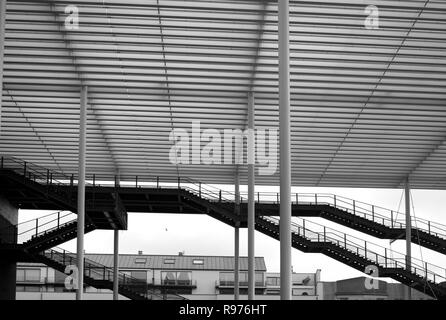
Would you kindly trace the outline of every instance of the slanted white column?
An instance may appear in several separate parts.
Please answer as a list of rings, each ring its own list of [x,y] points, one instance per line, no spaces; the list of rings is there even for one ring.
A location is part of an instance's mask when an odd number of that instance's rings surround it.
[[[411,269],[411,214],[411,210],[410,205],[411,207],[410,194],[410,188],[409,179],[407,178],[405,186],[405,210],[406,218],[405,216],[406,228],[406,269],[410,271]],[[408,285],[407,288],[406,300],[411,300],[411,289]]]
[[[234,300],[239,300],[239,226],[239,222],[237,222],[234,231]],[[235,214],[240,216],[240,180],[238,168],[235,177],[235,197],[234,201],[235,207]]]
[[[88,90],[88,86],[82,86],[81,90],[80,109],[79,139],[79,155],[78,161],[79,165],[78,172],[78,188],[77,219],[77,257],[78,261],[77,265],[78,269],[78,288],[76,294],[76,300],[82,300],[83,296],[84,270],[84,236],[85,214],[85,181],[86,159],[86,138],[87,116]]]
[[[290,63],[289,46],[289,0],[278,0],[278,27],[279,49],[279,117],[280,139],[280,270],[281,300],[291,300],[291,169],[290,136],[290,71],[289,67]]]
[[[254,117],[255,105],[254,95],[253,92],[248,92],[248,142],[247,146],[248,174],[248,217],[247,221],[248,235],[248,300],[255,300],[255,246],[254,241],[255,231],[255,137],[254,133],[255,123]]]

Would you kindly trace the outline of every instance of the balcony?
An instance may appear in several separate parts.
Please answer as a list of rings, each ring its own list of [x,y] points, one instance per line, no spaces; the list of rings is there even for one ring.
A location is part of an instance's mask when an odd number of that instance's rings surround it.
[[[197,287],[197,281],[195,280],[179,280],[175,279],[167,280],[169,279],[158,280],[152,279],[152,281],[148,283],[149,287],[157,288],[162,289],[178,289],[182,288],[191,289],[196,289]]]
[[[225,288],[223,289],[230,288],[234,288],[235,282],[233,281],[227,281],[220,280],[216,281],[216,288]],[[256,281],[255,283],[255,287],[258,288],[262,289],[266,288],[265,282],[263,281]],[[248,282],[246,281],[239,281],[239,287],[242,288],[247,288],[248,286]]]

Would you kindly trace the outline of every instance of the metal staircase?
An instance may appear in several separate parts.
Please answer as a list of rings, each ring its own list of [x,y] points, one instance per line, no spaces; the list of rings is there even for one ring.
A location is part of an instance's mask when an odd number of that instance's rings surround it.
[[[12,182],[10,190],[19,187],[23,187],[41,202],[45,208],[55,207],[73,211],[71,212],[58,212],[23,222],[19,224],[0,229],[0,239],[10,239],[10,242],[0,241],[0,248],[7,254],[14,252],[15,257],[23,261],[41,262],[63,273],[66,267],[77,263],[76,255],[62,249],[52,248],[77,237],[77,230],[76,207],[76,188],[73,176],[69,177],[13,158],[5,158],[1,157],[1,175],[7,175],[8,182]],[[88,233],[98,228],[109,229],[109,224],[116,228],[127,228],[127,214],[118,195],[115,191],[112,195],[112,206],[103,203],[110,202],[99,195],[97,198],[87,199],[87,212],[84,232]],[[135,279],[123,273],[119,273],[119,294],[133,300],[163,300],[167,299],[184,300],[181,296],[169,293],[163,293],[159,290],[149,289],[147,282]],[[113,289],[113,269],[89,260],[85,258],[84,265],[84,282],[96,288]],[[101,211],[107,213],[108,217],[103,217],[97,214],[97,207],[101,208]],[[110,218],[110,212],[114,211],[118,219]],[[94,210],[88,210],[89,206]],[[87,186],[91,188],[95,186]]]
[[[410,271],[406,267],[406,256],[402,254],[389,249],[358,238],[301,218],[293,218],[296,220],[292,224],[292,246],[301,251],[306,252],[321,253],[362,272],[366,272],[366,267],[371,266],[377,266],[379,273],[379,277],[389,277],[435,298],[443,300],[446,299],[446,269],[417,259],[412,258]],[[256,230],[274,238],[279,240],[279,219],[272,217],[258,217],[255,224]]]
[[[89,185],[85,190],[92,209],[99,207],[104,212],[104,199],[108,198],[119,199],[114,202],[114,211],[125,212],[128,207],[132,211],[178,213],[200,213],[209,215],[231,226],[245,226],[247,214],[246,196],[241,194],[240,215],[235,214],[235,194],[187,178],[173,177],[164,178],[149,176],[135,176],[131,177],[120,175],[120,183],[116,184],[116,177],[106,177],[94,175],[88,180]],[[377,265],[381,277],[390,277],[436,298],[445,300],[446,294],[444,286],[446,271],[439,267],[412,258],[412,265],[410,270],[406,268],[404,255],[336,231],[313,223],[312,227],[318,226],[319,230],[308,229],[311,222],[301,219],[302,224],[293,224],[293,247],[306,252],[320,252],[363,272],[366,266]],[[318,216],[382,239],[398,239],[405,237],[405,223],[397,217],[405,215],[400,213],[331,194],[292,194],[292,216]],[[256,193],[256,229],[276,239],[279,237],[278,219],[273,217],[279,215],[279,193]],[[413,242],[442,253],[446,253],[446,226],[418,218],[413,218],[412,237]],[[67,221],[36,235],[22,244],[30,251],[38,252],[76,236],[74,222]],[[40,188],[33,184],[47,183],[41,187],[52,190],[53,186],[51,173],[46,181],[29,171],[30,165],[15,159],[6,161],[3,157],[0,175],[9,184],[11,177],[7,163],[22,164],[21,169],[14,165],[12,181],[15,187],[17,180],[25,181],[26,190]],[[68,180],[57,180],[57,198],[69,193],[73,196],[73,189],[76,189],[75,180],[73,176]],[[45,194],[40,198],[33,198],[28,204],[38,209],[57,204],[57,201],[47,201],[49,195]],[[18,203],[24,196],[10,194]],[[91,228],[98,227],[96,221],[91,218]],[[369,247],[374,245],[374,251]]]
[[[19,208],[25,207],[28,202],[32,202],[32,209],[53,210],[64,210],[77,213],[77,182],[74,176],[46,169],[28,162],[11,157],[1,157],[0,164],[0,177],[2,181],[1,191],[7,194],[8,199],[12,199],[15,206]],[[96,186],[94,181],[86,183],[86,189],[89,190],[85,203],[86,209],[86,215],[97,229],[127,229],[127,213],[117,190],[117,184],[112,191],[106,194],[96,193]]]
[[[340,196],[331,194],[318,194],[296,193],[292,195],[292,210],[293,216],[315,216],[320,217],[381,239],[391,239],[395,240],[404,238],[406,230],[405,218],[405,214],[377,206]],[[412,242],[446,255],[446,225],[412,216]],[[257,198],[256,211],[262,215],[279,215],[278,193],[258,193]],[[246,211],[246,205],[242,204],[241,212]],[[242,195],[242,202],[246,202],[246,196]]]
[[[120,294],[132,300],[162,300],[169,299],[184,300],[184,298],[178,295],[170,294],[168,296],[164,295],[158,290],[150,289],[146,281],[137,279],[119,271],[118,277],[119,285],[119,294]],[[113,290],[113,283],[114,273],[113,269],[88,259],[84,258],[84,282],[88,285],[100,289],[106,289]],[[37,261],[42,263],[64,273],[68,266],[77,266],[77,261],[76,254],[57,248],[53,248],[39,253],[35,255]]]
[[[70,212],[58,212],[27,221],[14,226],[0,229],[0,233],[12,234],[15,236],[10,238],[17,239],[15,246],[16,250],[24,251],[28,261],[40,262],[57,270],[64,273],[67,266],[74,265],[77,263],[76,254],[57,248],[52,248],[65,242],[76,238],[77,232],[77,226],[76,215]],[[166,299],[183,300],[184,298],[178,295],[172,294],[164,294],[159,290],[149,289],[147,282],[135,279],[123,273],[119,273],[119,293],[128,298],[134,300],[161,300]],[[113,290],[113,269],[87,259],[84,260],[84,282],[89,285],[99,289],[108,289]],[[87,220],[85,227],[85,233],[95,230],[95,225]],[[1,242],[0,246],[6,244]]]
[[[6,237],[4,238],[15,239],[16,248],[24,251],[29,254],[37,253],[56,246],[76,238],[77,230],[77,224],[76,215],[70,212],[56,212],[38,218],[29,220],[16,225],[1,229],[0,228],[0,233],[13,234],[13,237]],[[95,226],[88,218],[85,225],[85,233],[91,232],[97,228]]]

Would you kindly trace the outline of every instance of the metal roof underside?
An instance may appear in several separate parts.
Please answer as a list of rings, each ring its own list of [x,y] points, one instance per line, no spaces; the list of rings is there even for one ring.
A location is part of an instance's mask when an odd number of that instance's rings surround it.
[[[106,0],[8,1],[7,5],[3,100],[1,123],[0,152],[67,173],[77,172],[78,129],[80,84],[89,85],[87,173],[121,174],[181,175],[212,183],[233,183],[236,165],[173,165],[169,160],[169,151],[172,145],[168,137],[172,128],[184,128],[191,131],[191,121],[200,120],[202,129],[244,129],[247,124],[247,92],[254,90],[256,103],[255,118],[257,128],[278,128],[278,94],[277,1],[242,1]],[[358,0],[308,0],[291,2],[290,25],[291,68],[292,184],[299,186],[372,187],[400,187],[408,175],[414,188],[445,189],[446,182],[446,1],[430,0],[372,1],[380,9],[379,29],[365,29],[364,24],[366,3]],[[66,5],[78,5],[80,25],[78,31],[64,28]],[[256,176],[256,184],[275,185],[280,180],[278,171],[275,175]],[[246,166],[241,166],[242,183],[246,182]]]

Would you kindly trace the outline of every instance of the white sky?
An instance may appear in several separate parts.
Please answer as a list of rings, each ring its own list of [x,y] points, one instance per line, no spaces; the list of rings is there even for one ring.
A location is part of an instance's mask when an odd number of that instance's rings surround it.
[[[234,245],[234,232],[232,228],[206,215],[157,214],[149,213],[129,213],[129,220],[128,231],[120,231],[120,253],[137,253],[140,249],[146,254],[178,254],[181,250],[190,255],[233,255]],[[358,271],[321,254],[304,253],[292,248],[292,263],[294,272],[315,272],[316,268],[322,270],[321,276],[323,281],[330,281],[365,275]],[[311,188],[293,188],[292,192],[307,192],[332,193],[379,206],[393,210],[404,212],[404,198],[399,209],[398,207],[404,190],[386,189]],[[415,216],[446,224],[446,191],[418,190],[412,190],[412,195],[414,202]],[[268,271],[277,273],[280,269],[279,242],[260,233],[256,232],[255,243],[256,256],[264,256]],[[85,235],[85,249],[87,253],[113,253],[113,230],[96,230]],[[309,219],[332,228],[386,247],[390,247],[389,240],[380,240],[330,222],[320,218]],[[422,254],[425,261],[441,266],[446,266],[446,256],[416,245],[412,245],[413,256],[418,257]],[[50,211],[19,210],[19,222],[50,213]],[[247,229],[241,229],[240,236],[240,255],[247,255]],[[402,239],[391,244],[392,249],[401,253],[405,253],[405,243]],[[76,239],[59,246],[75,253],[76,247]],[[278,187],[264,187],[258,186],[255,191],[278,191]],[[220,186],[231,191],[232,186]],[[241,186],[241,192],[246,191],[246,186]]]

